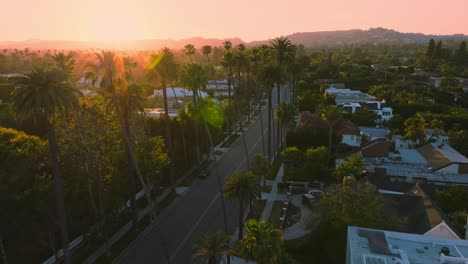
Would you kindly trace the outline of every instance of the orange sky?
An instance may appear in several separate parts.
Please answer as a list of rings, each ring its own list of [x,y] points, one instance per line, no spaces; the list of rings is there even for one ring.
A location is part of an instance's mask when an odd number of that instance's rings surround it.
[[[195,36],[220,38],[229,37],[239,37],[247,41],[263,39],[299,32],[379,27],[389,28],[404,32],[420,32],[428,34],[448,34],[461,33],[468,34],[468,0],[341,0],[240,0],[234,1],[218,0],[65,0],[2,0],[0,20],[0,40],[48,39],[53,40],[117,40],[167,38],[185,38]]]

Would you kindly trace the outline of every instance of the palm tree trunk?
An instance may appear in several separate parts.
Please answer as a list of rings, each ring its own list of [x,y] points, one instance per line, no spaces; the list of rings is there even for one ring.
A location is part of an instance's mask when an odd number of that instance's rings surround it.
[[[65,264],[71,264],[71,259],[69,245],[69,240],[64,201],[63,184],[63,180],[60,173],[57,154],[57,149],[55,131],[54,125],[52,121],[48,121],[48,138],[51,162],[54,179],[53,177],[55,195],[56,201],[58,222],[60,227],[62,244],[64,254]]]
[[[276,150],[277,152],[280,148],[281,134],[281,127],[278,122],[277,127],[277,131],[276,146]],[[277,107],[279,107],[281,102],[281,91],[280,86],[281,85],[277,84]]]
[[[244,209],[243,202],[241,199],[239,203],[240,203],[239,208],[240,208],[239,215],[239,227],[238,240],[240,241],[243,237],[243,217]]]
[[[266,153],[264,140],[264,136],[263,119],[263,110],[260,114],[260,120],[261,134],[262,150],[263,156],[266,156]]]
[[[129,160],[131,165],[135,170],[140,182],[141,186],[143,187],[148,204],[150,205],[152,204],[151,199],[148,188],[147,188],[140,170],[138,164],[132,145],[128,128],[128,124],[127,120],[124,120],[117,98],[114,87],[112,79],[112,72],[107,72],[108,78],[110,82],[110,86],[112,94],[112,100],[115,107],[121,129],[122,136],[124,140],[128,154]]]
[[[195,145],[196,163],[198,167],[200,164],[201,159],[200,140],[200,135],[198,117],[198,104],[197,95],[198,91],[199,90],[195,89],[193,91],[193,99],[192,97],[194,107],[195,115],[193,119],[194,124],[195,140]]]
[[[332,150],[331,152],[332,141],[333,127],[331,123],[329,126],[329,136],[328,149],[327,166],[328,166],[330,162],[331,156]]]
[[[174,180],[175,174],[175,160],[172,143],[172,136],[170,122],[168,111],[168,102],[167,97],[166,84],[164,80],[162,83],[163,95],[164,105],[165,115],[164,113],[165,121],[165,128],[166,146],[167,144],[170,160],[170,178],[171,192],[175,193],[175,178]]]
[[[0,253],[2,261],[3,264],[8,264],[8,260],[6,252],[4,245],[3,238],[1,234],[0,236]]]
[[[272,148],[271,144],[272,138],[272,98],[272,91],[271,89],[268,93],[268,133],[267,142],[268,158],[269,162],[271,162],[272,156]]]
[[[187,151],[185,135],[184,130],[183,120],[181,119],[180,118],[181,133],[182,137],[182,141],[184,154],[184,159],[186,163],[188,160]],[[179,106],[177,96],[174,87],[172,86],[171,88],[173,92],[175,100],[176,100],[177,104],[177,106]]]

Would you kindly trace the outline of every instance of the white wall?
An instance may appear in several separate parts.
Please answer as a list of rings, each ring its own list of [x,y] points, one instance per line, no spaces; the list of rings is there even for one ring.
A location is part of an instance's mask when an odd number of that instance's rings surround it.
[[[352,135],[348,135],[344,134],[346,135],[342,135],[342,140],[341,142],[348,145],[353,146],[360,146],[361,144],[361,136]]]

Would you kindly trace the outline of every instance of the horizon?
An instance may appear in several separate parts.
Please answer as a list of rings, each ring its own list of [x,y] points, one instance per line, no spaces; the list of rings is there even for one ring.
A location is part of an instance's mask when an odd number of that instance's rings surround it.
[[[284,34],[262,39],[258,39],[246,40],[241,37],[237,36],[220,37],[204,36],[190,36],[179,38],[164,37],[158,38],[129,39],[102,40],[90,40],[68,39],[52,39],[34,38],[18,40],[4,40],[0,39],[0,42],[22,42],[45,41],[63,41],[78,42],[101,43],[126,42],[139,41],[155,40],[172,41],[179,41],[189,39],[203,39],[208,40],[212,39],[216,40],[233,39],[238,39],[246,43],[269,40],[278,37],[285,36],[289,36],[294,34],[307,33],[330,32],[336,32],[357,30],[368,31],[372,29],[376,29],[381,28],[387,30],[392,30],[400,33],[407,34],[422,34],[428,36],[449,36],[462,35],[468,37],[468,33],[456,33],[458,32],[443,34],[436,34],[421,32],[408,32],[400,31],[395,29],[378,26],[372,26],[368,28],[353,28],[345,29],[327,30],[307,31],[293,32]]]
[[[461,23],[464,17],[464,10],[468,10],[468,2],[461,0],[452,0],[449,5],[441,6],[438,1],[410,1],[396,0],[391,3],[376,3],[370,0],[360,0],[343,3],[337,0],[331,0],[324,3],[317,1],[297,0],[293,3],[273,2],[262,0],[252,2],[241,0],[235,5],[220,3],[214,0],[202,0],[191,2],[176,0],[169,3],[161,1],[136,0],[131,3],[121,0],[79,1],[75,0],[31,2],[27,0],[9,1],[4,4],[4,14],[0,19],[0,24],[13,26],[3,28],[0,41],[17,41],[40,40],[64,41],[103,42],[161,39],[179,40],[196,37],[221,39],[232,38],[239,38],[246,42],[269,39],[299,32],[338,31],[353,29],[366,30],[370,28],[382,27],[405,33],[420,33],[428,35],[444,35],[461,34],[468,35],[468,28]]]

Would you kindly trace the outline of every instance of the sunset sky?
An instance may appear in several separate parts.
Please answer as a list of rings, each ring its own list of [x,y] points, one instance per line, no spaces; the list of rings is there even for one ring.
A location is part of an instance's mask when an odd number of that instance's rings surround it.
[[[247,41],[263,39],[300,32],[352,29],[367,29],[371,27],[383,27],[405,32],[420,32],[428,34],[448,34],[461,33],[468,34],[468,22],[466,14],[468,10],[468,0],[448,0],[444,1],[424,0],[307,0],[244,0],[231,1],[221,0],[42,0],[2,0],[0,22],[0,40],[17,40],[38,39],[61,40],[129,40],[163,38],[172,38],[176,39],[197,36],[218,38],[239,37]]]

